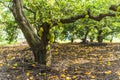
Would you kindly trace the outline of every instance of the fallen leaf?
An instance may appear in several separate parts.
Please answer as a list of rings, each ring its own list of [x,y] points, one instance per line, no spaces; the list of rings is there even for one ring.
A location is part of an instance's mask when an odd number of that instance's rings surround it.
[[[95,79],[97,77],[95,76],[91,76],[92,79]]]
[[[66,77],[66,80],[70,80],[71,78],[70,77]]]
[[[26,76],[29,76],[30,74],[29,70],[26,74]]]
[[[87,75],[90,75],[91,73],[92,72],[88,71],[84,73]]]
[[[65,74],[61,74],[61,77],[64,78],[65,78]]]
[[[17,67],[18,65],[18,63],[13,64],[14,67]]]
[[[36,64],[32,64],[33,67],[36,67]]]
[[[113,72],[109,70],[104,72],[106,74],[111,74]]]

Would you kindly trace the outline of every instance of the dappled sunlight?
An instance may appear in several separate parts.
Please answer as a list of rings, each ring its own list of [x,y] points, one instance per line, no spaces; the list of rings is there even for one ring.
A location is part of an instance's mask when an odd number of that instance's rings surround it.
[[[0,0],[0,58],[0,80],[120,80],[120,22],[120,0],[63,0]]]
[[[35,80],[38,79],[57,80],[58,79],[62,80],[66,79],[67,80],[92,79],[119,79],[120,75],[120,69],[119,67],[120,63],[119,56],[120,56],[119,52],[119,48],[120,44],[114,44],[116,43],[110,44],[106,44],[106,46],[87,46],[83,44],[74,43],[74,44],[69,43],[59,44],[55,43],[57,44],[53,44],[50,52],[52,53],[51,66],[51,71],[48,67],[44,68],[44,66],[34,63],[33,60],[34,60],[33,55],[30,50],[26,50],[24,51],[25,48],[28,48],[28,46],[16,46],[10,47],[12,46],[6,47],[1,47],[0,50],[1,50],[0,55],[1,55],[0,60],[0,71],[2,71],[2,73],[0,72],[1,75],[6,76],[3,78],[15,79],[19,80],[24,77],[27,77],[23,79]],[[45,72],[43,73],[39,72],[41,71]],[[49,72],[47,71],[50,70]],[[15,77],[10,77],[13,76]],[[12,76],[9,76],[10,75]]]

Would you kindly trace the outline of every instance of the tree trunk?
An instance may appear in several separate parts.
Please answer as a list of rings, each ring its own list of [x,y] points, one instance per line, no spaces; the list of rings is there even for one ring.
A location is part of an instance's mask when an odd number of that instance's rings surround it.
[[[94,39],[90,38],[90,42],[93,42]]]
[[[97,37],[98,43],[102,43],[103,41],[102,31],[103,32],[102,30],[98,30],[98,36]]]
[[[72,39],[71,37],[71,43],[75,42],[74,41],[73,37]]]
[[[89,39],[90,37],[90,42],[93,42],[94,40],[94,36],[90,36]],[[93,35],[94,35],[94,34],[93,33]]]
[[[114,35],[112,35],[110,39],[110,43],[112,43]]]
[[[87,42],[87,38],[89,31],[90,30],[87,30],[83,39],[82,40],[83,43],[86,43]]]
[[[13,0],[13,5],[11,9],[10,9],[13,14],[13,15],[15,19],[19,25],[19,26],[23,33],[27,41],[33,52],[35,60],[35,62],[46,65],[46,55],[47,51],[46,46],[48,45],[48,41],[47,36],[49,33],[50,25],[46,23],[45,22],[42,26],[44,30],[43,33],[42,37],[40,38],[34,30],[33,28],[27,19],[23,11],[22,0]]]
[[[46,58],[47,52],[47,48],[46,48],[48,45],[48,41],[49,41],[47,37],[49,33],[50,27],[51,26],[47,23],[46,23],[42,25],[43,27],[43,31],[44,29],[40,42],[41,42],[38,46],[34,47],[31,47],[34,49],[32,50],[35,58],[35,62],[46,65],[46,60],[47,56]]]
[[[44,29],[41,39],[41,45],[40,43],[39,48],[34,48],[38,50],[33,50],[33,51],[35,55],[35,61],[39,63],[47,65],[46,64],[46,60],[47,56],[46,58],[47,52],[47,48],[49,40],[47,37],[49,35],[50,25],[51,24],[45,23],[40,27],[43,27],[43,31]]]
[[[98,36],[98,43],[102,43],[103,41],[103,37],[102,36]]]
[[[112,43],[113,39],[110,39],[110,43]]]

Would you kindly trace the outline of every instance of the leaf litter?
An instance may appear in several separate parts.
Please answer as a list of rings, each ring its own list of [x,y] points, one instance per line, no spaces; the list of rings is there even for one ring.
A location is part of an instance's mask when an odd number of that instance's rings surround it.
[[[37,64],[34,62],[32,61],[34,60],[32,52],[30,51],[28,46],[27,45],[21,46],[14,46],[0,47],[0,80],[119,80],[120,78],[120,62],[119,58],[120,54],[120,44],[118,43],[111,43],[113,44],[108,43],[104,46],[95,46],[87,45],[76,43],[70,43],[60,44],[56,43],[52,45],[51,44],[51,48],[50,53],[52,54],[51,65],[50,67],[47,67],[43,65]]]

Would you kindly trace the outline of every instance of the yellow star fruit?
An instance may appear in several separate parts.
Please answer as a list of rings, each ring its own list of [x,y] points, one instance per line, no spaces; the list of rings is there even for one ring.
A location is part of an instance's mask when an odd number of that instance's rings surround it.
[[[43,33],[44,30],[41,26],[38,33],[40,37],[44,34]]]

